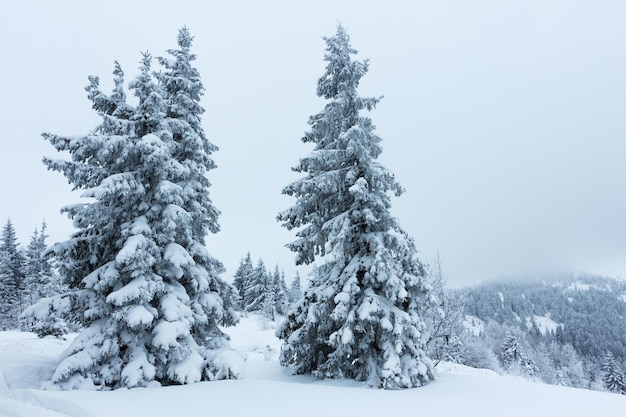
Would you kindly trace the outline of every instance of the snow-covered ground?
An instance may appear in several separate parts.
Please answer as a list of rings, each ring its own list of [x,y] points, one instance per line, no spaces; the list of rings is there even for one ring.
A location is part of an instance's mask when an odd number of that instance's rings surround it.
[[[290,376],[277,362],[280,343],[274,336],[273,325],[253,316],[243,319],[237,327],[228,329],[233,347],[247,355],[246,369],[242,379],[234,381],[205,382],[186,386],[122,390],[107,392],[85,391],[43,391],[38,388],[40,381],[49,378],[54,368],[56,357],[69,342],[52,338],[40,339],[31,334],[15,332],[0,332],[0,416],[5,417],[115,417],[234,416],[304,417],[309,416],[394,416],[398,415],[508,417],[625,415],[626,411],[626,396],[540,384],[453,364],[440,364],[438,380],[425,387],[399,391],[386,391],[368,388],[355,381],[320,381],[308,376]]]
[[[466,315],[463,323],[463,327],[472,335],[476,337],[480,336],[480,335],[484,330],[485,324],[482,320],[477,317],[469,315]]]
[[[554,321],[548,316],[538,316],[534,315],[534,321],[542,335],[544,335],[549,332],[556,332],[557,328],[560,324]]]

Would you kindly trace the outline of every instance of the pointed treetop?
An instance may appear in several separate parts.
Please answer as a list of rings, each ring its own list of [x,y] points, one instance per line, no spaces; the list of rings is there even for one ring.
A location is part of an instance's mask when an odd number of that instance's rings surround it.
[[[329,37],[323,37],[327,45],[324,60],[328,62],[324,75],[319,79],[317,91],[318,96],[331,99],[344,92],[353,96],[361,78],[368,71],[368,59],[362,62],[358,61],[352,61],[351,55],[356,55],[357,51],[350,46],[350,38],[342,25],[338,23],[336,35]]]
[[[152,55],[148,52],[150,51],[141,52],[142,58],[140,62],[140,67],[139,67],[142,72],[149,73],[151,66],[152,59]]]
[[[118,61],[115,61],[113,74],[114,76],[114,82],[115,86],[113,90],[113,94],[111,96],[111,100],[116,103],[125,103],[126,99],[126,95],[124,89],[124,72],[121,67]]]
[[[341,23],[338,23],[337,28],[336,34],[331,37],[323,36],[323,38],[327,44],[325,60],[331,60],[331,55],[349,59],[349,55],[354,55],[358,53],[358,51],[352,48],[350,44],[350,37]]]
[[[8,218],[2,231],[2,235],[0,238],[1,243],[2,241],[2,246],[6,248],[14,244],[17,240],[15,229],[10,218]]]
[[[190,35],[189,29],[185,26],[183,26],[183,27],[179,29],[178,39],[178,44],[180,47],[184,52],[188,52],[191,47],[194,37]]]

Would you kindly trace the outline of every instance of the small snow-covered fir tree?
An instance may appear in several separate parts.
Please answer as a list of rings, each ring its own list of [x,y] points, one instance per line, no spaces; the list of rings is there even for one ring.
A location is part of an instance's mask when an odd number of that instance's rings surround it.
[[[280,315],[285,315],[287,311],[288,304],[287,293],[287,288],[283,271],[280,271],[278,264],[276,264],[274,270],[272,277],[273,295],[273,302],[276,313]]]
[[[603,365],[602,366],[602,373],[604,385],[608,391],[624,395],[626,395],[626,383],[624,379],[624,374],[621,368],[618,364],[612,352],[608,352],[605,356]]]
[[[500,348],[500,359],[504,369],[510,372],[530,377],[533,377],[539,373],[539,370],[532,359],[527,354],[522,347],[519,340],[522,335],[521,333],[516,334],[511,331],[507,331],[503,342]]]
[[[8,219],[2,230],[0,237],[0,329],[14,329],[18,327],[18,317],[22,312],[24,308],[24,277],[25,259],[18,246],[16,232],[12,222]]]
[[[425,354],[424,346],[428,336],[423,319],[426,310],[432,308],[435,301],[426,282],[426,271],[418,256],[413,241],[390,214],[390,192],[400,195],[403,190],[390,171],[376,161],[382,150],[371,119],[360,113],[365,110],[373,110],[379,98],[362,98],[357,91],[360,80],[367,71],[369,63],[352,60],[355,50],[351,48],[346,30],[339,24],[335,36],[326,38],[326,71],[318,82],[317,95],[329,100],[323,111],[309,118],[310,130],[302,140],[315,145],[314,150],[293,169],[307,175],[287,186],[282,192],[297,199],[295,206],[277,215],[279,219],[288,230],[297,229],[298,239],[287,246],[296,253],[296,264],[308,264],[318,260],[320,264],[313,271],[310,285],[276,333],[284,341],[280,361],[298,374],[309,373],[322,378],[349,378],[366,381],[373,386],[391,389],[417,387],[428,383],[434,376],[432,364]]]
[[[45,234],[46,228],[46,224],[44,220],[41,230],[35,229],[25,253],[26,259],[24,271],[25,273],[25,284],[26,300],[29,305],[33,304],[38,300],[48,295],[49,287],[52,275],[52,267],[49,261],[43,254],[47,247],[45,240],[48,236]]]
[[[233,286],[238,292],[238,308],[241,310],[245,310],[245,303],[244,299],[246,290],[249,286],[251,280],[254,273],[254,267],[252,263],[251,257],[249,251],[245,258],[241,259],[239,266],[234,275]]]
[[[275,299],[275,288],[272,284],[271,275],[266,274],[267,289],[261,302],[258,309],[262,316],[271,321],[275,320],[277,312],[276,308]]]
[[[259,259],[256,266],[253,270],[244,295],[244,307],[245,311],[260,311],[269,318],[273,318],[273,310],[274,312],[273,301],[274,297],[272,281],[272,277],[269,272],[268,272],[262,259]]]
[[[288,303],[292,304],[299,300],[302,296],[301,280],[300,276],[298,272],[296,272],[296,276],[293,279],[288,291]]]
[[[43,221],[40,230],[35,229],[25,253],[25,266],[24,271],[25,277],[26,297],[26,301],[30,306],[41,298],[59,294],[62,290],[52,266],[50,257],[45,254],[47,247],[46,240],[49,236],[46,234],[47,224]]]
[[[519,362],[522,356],[522,352],[519,343],[518,338],[513,333],[509,331],[506,335],[504,340],[500,348],[500,357],[502,364],[505,369],[508,369],[515,364]]]
[[[49,335],[60,336],[69,332],[68,323],[71,319],[68,311],[49,305],[55,302],[52,298],[66,292],[67,288],[61,283],[59,275],[52,265],[51,256],[46,252],[47,248],[46,240],[48,236],[46,233],[47,225],[44,220],[40,230],[35,229],[25,253],[26,260],[24,269],[25,277],[25,300],[28,307],[20,317],[20,327],[25,330],[35,332],[41,337]],[[48,297],[50,297],[50,301],[40,303],[36,309],[29,307]]]
[[[77,139],[48,134],[43,135],[57,150],[70,152],[72,161],[44,159],[50,170],[62,171],[72,185],[93,201],[64,208],[78,229],[68,241],[55,244],[52,249],[59,260],[60,272],[73,290],[67,297],[75,309],[82,309],[83,330],[64,354],[52,380],[64,388],[92,387],[110,388],[192,383],[197,381],[237,377],[240,364],[231,362],[234,356],[223,350],[228,347],[227,337],[217,325],[233,325],[238,320],[232,308],[234,300],[232,288],[219,278],[223,266],[209,254],[205,245],[205,234],[219,230],[216,210],[209,199],[205,172],[215,166],[208,155],[214,149],[201,131],[199,117],[203,110],[197,102],[204,91],[197,72],[191,65],[194,56],[189,53],[191,38],[187,30],[181,29],[178,39],[180,51],[170,51],[176,58],[156,84],[151,76],[151,55],[143,54],[140,75],[129,84],[139,101],[136,108],[126,103],[123,72],[117,63],[114,73],[115,87],[110,97],[101,93],[97,77],[91,77],[87,90],[93,107],[102,118],[102,122],[92,134]]]

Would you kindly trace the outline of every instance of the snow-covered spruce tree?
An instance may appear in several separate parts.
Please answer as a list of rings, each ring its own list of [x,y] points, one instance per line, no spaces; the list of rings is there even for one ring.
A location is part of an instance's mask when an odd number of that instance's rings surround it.
[[[533,377],[539,373],[539,370],[532,359],[528,356],[522,347],[520,342],[520,338],[523,338],[523,333],[519,332],[507,331],[503,342],[500,348],[499,356],[502,363],[503,368],[510,373],[516,374],[522,376]]]
[[[299,300],[302,297],[301,280],[300,276],[298,272],[296,272],[296,276],[293,279],[288,291],[288,303],[292,304]]]
[[[46,240],[48,236],[46,233],[47,224],[44,220],[41,226],[41,230],[35,229],[25,253],[25,265],[24,269],[26,301],[30,306],[41,298],[60,293],[61,289],[54,277],[54,273],[51,262],[51,259],[44,254],[47,248]]]
[[[274,270],[272,277],[273,295],[274,293],[273,302],[274,306],[277,314],[281,315],[285,315],[287,311],[288,304],[287,295],[287,288],[284,275],[284,272],[279,270],[278,264],[276,264]]]
[[[624,374],[621,368],[618,364],[614,356],[610,351],[605,356],[603,365],[602,366],[602,378],[605,386],[608,391],[624,395],[626,395],[626,382],[624,379]]]
[[[242,258],[238,267],[234,275],[233,286],[237,290],[238,294],[238,308],[241,310],[245,310],[245,306],[244,299],[246,289],[249,287],[251,278],[252,278],[254,271],[254,267],[252,263],[251,257],[249,251],[244,259]]]
[[[220,322],[226,325],[233,325],[239,322],[235,310],[237,300],[232,287],[217,276],[224,271],[223,264],[209,255],[205,248],[205,237],[210,233],[217,233],[220,229],[218,221],[219,212],[213,204],[209,196],[210,183],[206,175],[208,171],[217,167],[210,155],[219,148],[209,141],[201,125],[201,116],[205,110],[199,103],[204,91],[199,72],[193,65],[196,55],[191,53],[192,37],[187,28],[183,27],[179,32],[177,40],[180,49],[171,49],[167,51],[173,59],[157,58],[165,70],[156,74],[166,102],[166,114],[173,139],[173,157],[180,165],[183,171],[178,183],[182,189],[180,206],[189,217],[189,226],[180,237],[187,241],[184,246],[193,257],[196,264],[208,274],[206,281],[207,287],[201,282],[199,288],[193,275],[183,280],[184,284],[190,297],[190,304],[196,317],[193,326],[193,332],[212,342],[208,345],[214,349],[227,345],[227,339],[218,327]],[[219,299],[209,299],[206,294],[208,290],[215,295],[219,295]],[[213,373],[220,376],[222,371],[213,368]]]
[[[41,230],[35,229],[25,253],[26,260],[24,269],[25,277],[25,300],[28,307],[20,317],[20,326],[23,330],[32,331],[42,337],[49,335],[60,336],[69,332],[68,321],[70,321],[69,315],[50,305],[55,302],[54,297],[65,293],[68,288],[61,283],[58,272],[53,268],[51,256],[46,252],[47,248],[46,240],[48,236],[46,232],[47,226],[45,220],[41,225]],[[30,308],[37,303],[37,308]],[[46,302],[42,302],[46,298],[50,299]]]
[[[282,192],[298,199],[293,207],[279,214],[277,218],[288,230],[297,229],[298,240],[286,245],[296,253],[296,264],[308,264],[318,259],[320,264],[313,270],[311,281],[302,300],[295,304],[276,334],[284,341],[280,362],[299,374],[309,373],[322,378],[348,378],[365,381],[373,386],[390,389],[420,387],[434,378],[432,362],[424,354],[424,345],[428,337],[422,315],[436,304],[425,278],[426,270],[418,258],[413,241],[390,214],[390,191],[400,196],[403,190],[390,171],[376,161],[382,150],[371,119],[361,114],[362,110],[372,110],[380,99],[360,97],[356,90],[360,80],[368,68],[368,63],[352,60],[351,56],[357,52],[349,46],[349,37],[340,24],[335,36],[326,38],[326,72],[318,81],[317,95],[329,100],[323,111],[309,118],[310,130],[302,140],[315,145],[314,150],[293,169],[307,175],[287,186]]]
[[[274,297],[272,281],[272,277],[269,272],[268,272],[262,259],[258,259],[257,265],[253,270],[248,284],[245,289],[244,300],[244,307],[245,311],[260,311],[267,315],[268,318],[273,318],[273,301]]]
[[[0,329],[14,329],[18,327],[18,316],[23,311],[24,305],[24,277],[25,259],[18,246],[16,232],[10,218],[2,229],[0,237]]]
[[[103,389],[110,388],[192,383],[197,381],[236,377],[238,371],[231,367],[234,356],[226,351],[227,341],[217,324],[233,325],[237,318],[232,308],[232,288],[220,279],[221,264],[209,255],[204,242],[205,234],[217,230],[217,212],[208,198],[208,182],[197,179],[214,166],[207,154],[207,141],[188,120],[198,122],[199,104],[190,115],[181,107],[174,104],[192,82],[201,93],[202,87],[197,76],[191,81],[182,73],[178,75],[179,91],[170,85],[168,90],[153,81],[150,74],[150,55],[144,54],[140,75],[129,85],[140,101],[135,109],[127,104],[123,86],[123,72],[116,64],[114,92],[108,96],[99,91],[97,78],[91,76],[87,89],[94,108],[104,120],[92,134],[78,138],[66,138],[50,134],[43,135],[59,151],[68,151],[72,157],[71,161],[44,159],[49,168],[63,172],[75,189],[84,189],[83,195],[94,200],[64,208],[78,230],[70,240],[53,245],[53,250],[60,261],[61,274],[71,286],[74,308],[83,308],[82,322],[84,329],[64,354],[53,376],[53,382],[65,388],[94,387]],[[179,46],[188,52],[191,41],[185,28],[179,35]],[[186,153],[197,155],[192,163],[184,157]]]
[[[267,274],[266,276],[268,285],[267,286],[267,290],[259,306],[258,310],[264,318],[273,321],[275,320],[277,313],[276,305],[275,300],[275,288],[272,284],[271,279],[271,275]]]

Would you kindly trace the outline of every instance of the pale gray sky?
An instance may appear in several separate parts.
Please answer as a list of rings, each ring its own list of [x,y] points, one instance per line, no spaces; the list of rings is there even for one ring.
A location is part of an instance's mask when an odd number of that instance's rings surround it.
[[[155,57],[176,46],[177,29],[186,24],[195,37],[194,50],[206,90],[204,126],[209,138],[222,149],[213,156],[220,168],[211,172],[211,197],[222,213],[220,233],[208,239],[209,250],[229,268],[225,276],[229,280],[247,250],[270,266],[278,262],[290,278],[295,272],[294,255],[282,246],[296,237],[274,221],[277,213],[295,202],[279,193],[296,176],[289,169],[311,149],[300,142],[309,116],[323,109],[324,102],[315,96],[317,79],[323,74],[324,35],[333,35],[338,21],[345,25],[360,59],[371,58],[370,71],[362,81],[362,95],[386,96],[371,116],[383,141],[382,163],[392,170],[408,192],[393,201],[393,213],[414,239],[423,259],[431,261],[438,250],[444,272],[453,286],[519,273],[561,270],[585,271],[626,277],[626,2],[620,1],[354,1],[230,1],[226,2],[166,1],[23,1],[4,4],[0,13],[0,44],[3,57],[0,67],[0,155],[1,225],[10,216],[24,245],[44,217],[49,222],[50,243],[67,238],[73,227],[59,212],[61,206],[80,201],[60,174],[46,171],[41,156],[56,157],[54,149],[39,136],[44,131],[72,135],[85,134],[100,122],[85,96],[86,75],[100,75],[105,90],[109,90],[114,59],[120,62],[130,80],[136,75],[141,51],[149,50]]]

